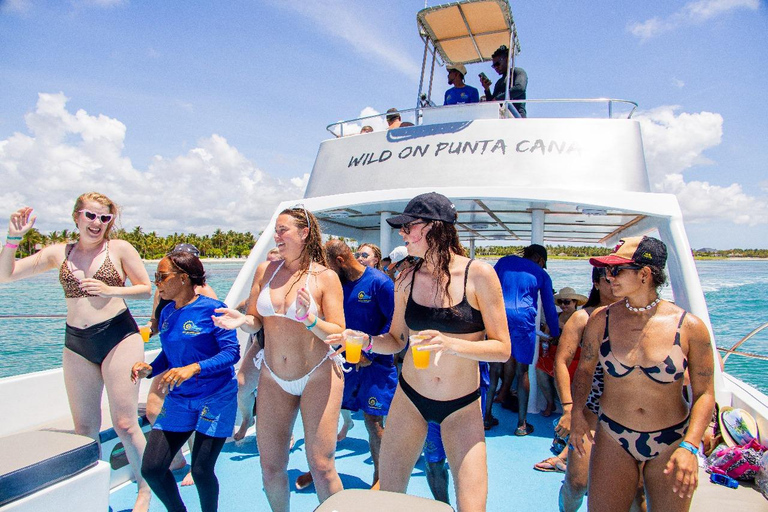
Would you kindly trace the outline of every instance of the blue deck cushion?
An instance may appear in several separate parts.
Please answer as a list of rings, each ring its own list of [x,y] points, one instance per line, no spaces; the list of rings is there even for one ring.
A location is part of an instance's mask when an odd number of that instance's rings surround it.
[[[92,438],[68,433],[44,431],[36,431],[17,434],[0,438],[0,507],[72,476],[97,464],[99,457],[99,446]]]

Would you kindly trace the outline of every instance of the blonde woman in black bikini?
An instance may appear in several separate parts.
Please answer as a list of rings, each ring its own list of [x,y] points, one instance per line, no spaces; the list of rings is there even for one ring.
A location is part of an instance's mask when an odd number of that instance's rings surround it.
[[[17,281],[57,267],[66,298],[67,312],[63,366],[65,384],[76,433],[99,440],[102,389],[106,387],[113,426],[125,448],[126,454],[138,483],[139,492],[134,511],[148,510],[151,491],[140,475],[141,460],[146,442],[138,423],[138,387],[131,383],[129,377],[133,363],[144,358],[144,346],[136,324],[123,299],[148,299],[151,295],[150,281],[139,254],[129,243],[121,240],[108,240],[118,210],[117,206],[106,196],[91,191],[77,198],[72,216],[79,231],[78,242],[50,245],[34,255],[15,261],[15,251],[19,241],[34,225],[36,219],[28,206],[11,215],[7,242],[0,255],[0,282]],[[127,278],[132,285],[124,285]]]
[[[401,274],[395,283],[395,308],[390,333],[368,338],[367,350],[382,354],[396,354],[405,347],[411,334],[425,336],[417,345],[433,353],[427,369],[416,369],[411,351],[406,352],[399,384],[392,402],[381,446],[379,474],[381,490],[406,492],[411,473],[423,449],[429,422],[439,424],[446,454],[455,481],[458,511],[485,511],[487,495],[487,470],[484,428],[481,410],[479,361],[502,362],[509,358],[510,340],[499,279],[491,266],[465,257],[455,228],[456,209],[448,198],[436,193],[426,193],[411,199],[403,214],[386,220],[393,227],[399,229],[410,255],[420,258],[418,263]],[[341,335],[327,338],[330,343],[342,343],[351,330]]]
[[[257,415],[257,436],[264,488],[273,511],[288,511],[290,494],[287,470],[291,435],[297,414],[301,410],[307,459],[320,502],[342,489],[342,484],[335,467],[336,432],[342,399],[343,380],[340,362],[324,342],[327,335],[344,330],[343,291],[338,275],[325,267],[325,258],[319,226],[314,216],[303,208],[285,209],[277,218],[274,239],[283,261],[261,263],[255,273],[246,316],[231,307],[216,310],[223,315],[214,319],[217,325],[232,329],[241,327],[248,332],[255,332],[263,325],[265,336],[264,357],[257,362],[267,370],[260,373],[257,400],[257,410],[268,412]]]
[[[657,290],[665,281],[666,246],[660,240],[649,237],[624,238],[611,255],[590,259],[593,265],[606,268],[606,276],[614,296],[623,299],[609,306],[596,310],[587,322],[579,364],[574,377],[571,434],[572,450],[585,457],[585,442],[593,442],[589,476],[588,508],[591,512],[628,510],[635,495],[640,470],[643,476],[648,510],[688,511],[698,476],[697,452],[705,429],[709,423],[714,405],[714,361],[709,331],[701,320],[672,303],[662,300]],[[599,360],[604,370],[604,388],[600,401],[597,430],[593,437],[583,411],[592,383],[592,375]],[[692,392],[690,405],[684,398],[683,388],[686,369],[689,374]]]

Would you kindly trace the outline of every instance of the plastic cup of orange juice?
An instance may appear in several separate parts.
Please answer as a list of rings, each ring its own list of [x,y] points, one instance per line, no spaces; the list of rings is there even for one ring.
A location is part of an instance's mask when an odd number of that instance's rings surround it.
[[[420,346],[414,345],[430,337],[426,336],[416,335],[411,335],[409,339],[411,346],[412,356],[415,369],[424,369],[428,368],[430,359],[430,350],[420,350]]]
[[[140,326],[139,331],[143,341],[146,343],[149,341],[151,333],[151,328],[148,326]]]
[[[366,339],[366,335],[351,335],[346,337],[346,361],[355,364],[360,362],[362,347]]]

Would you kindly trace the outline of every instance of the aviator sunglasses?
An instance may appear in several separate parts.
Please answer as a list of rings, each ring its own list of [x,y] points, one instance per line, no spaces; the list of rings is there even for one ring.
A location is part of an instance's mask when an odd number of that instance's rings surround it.
[[[160,283],[166,280],[169,276],[177,274],[179,272],[173,271],[169,272],[155,272],[154,277],[154,283]]]
[[[643,267],[636,265],[619,265],[615,266],[605,266],[606,271],[606,275],[610,275],[612,277],[617,277],[619,273],[623,270],[627,269],[632,270],[639,270]]]
[[[114,214],[98,214],[86,209],[82,209],[78,211],[83,213],[87,220],[92,221],[98,218],[101,222],[105,224],[110,222],[114,218]]]

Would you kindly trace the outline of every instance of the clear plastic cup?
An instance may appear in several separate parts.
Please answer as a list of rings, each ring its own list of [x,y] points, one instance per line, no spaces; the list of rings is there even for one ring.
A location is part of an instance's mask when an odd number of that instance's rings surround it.
[[[362,347],[367,337],[364,335],[352,335],[346,337],[346,361],[355,364],[360,362]]]
[[[429,365],[431,351],[427,350],[421,350],[415,344],[429,338],[428,336],[415,335],[411,335],[409,339],[411,346],[412,356],[415,369],[426,369]]]
[[[138,328],[143,341],[146,343],[149,341],[151,334],[151,328],[148,326],[142,326]]]

